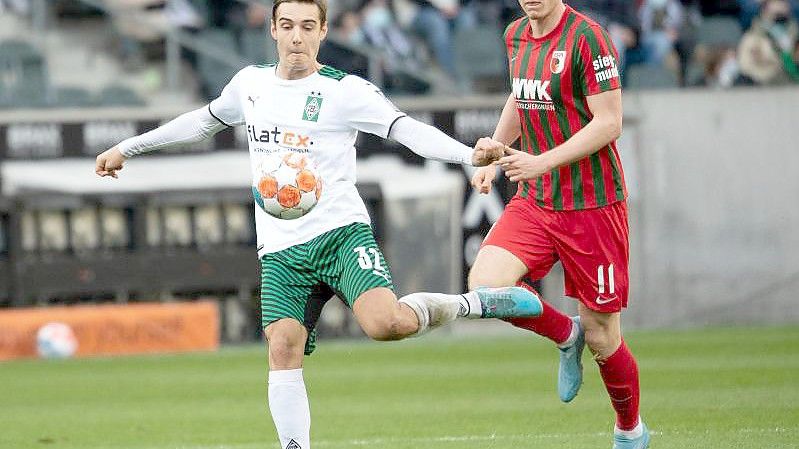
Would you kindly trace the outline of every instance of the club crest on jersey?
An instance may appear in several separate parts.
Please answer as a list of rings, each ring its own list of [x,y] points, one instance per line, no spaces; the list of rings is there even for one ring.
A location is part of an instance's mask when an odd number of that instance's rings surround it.
[[[550,63],[550,70],[552,74],[558,74],[562,73],[565,68],[566,62],[566,51],[554,51],[551,58]]]
[[[307,121],[317,122],[319,113],[322,105],[323,99],[320,94],[322,93],[312,92],[310,93],[312,94],[307,97],[305,106],[303,112],[302,120]]]

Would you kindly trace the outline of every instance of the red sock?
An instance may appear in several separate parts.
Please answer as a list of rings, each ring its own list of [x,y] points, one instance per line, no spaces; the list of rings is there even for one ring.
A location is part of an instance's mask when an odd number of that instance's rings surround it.
[[[617,427],[622,430],[632,430],[637,426],[639,413],[639,380],[637,364],[623,339],[621,345],[615,353],[599,364],[599,369],[614,408],[617,414]]]
[[[571,334],[572,322],[570,318],[551,306],[546,302],[542,300],[543,311],[540,316],[533,318],[514,318],[506,320],[513,325],[520,328],[526,329],[548,338],[558,344],[565,342]],[[540,295],[531,286],[521,281],[517,285],[525,288],[537,295],[540,299]]]

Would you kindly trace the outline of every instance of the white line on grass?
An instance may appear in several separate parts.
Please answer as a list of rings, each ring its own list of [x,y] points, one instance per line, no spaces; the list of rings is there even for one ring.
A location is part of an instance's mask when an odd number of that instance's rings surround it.
[[[612,437],[610,432],[578,433],[554,433],[520,434],[463,435],[457,435],[433,437],[388,437],[342,440],[313,440],[312,444],[316,447],[342,447],[365,446],[396,443],[415,443],[420,445],[424,444],[462,442],[480,442],[518,440],[530,441],[548,439],[559,439],[575,437]],[[263,442],[225,445],[181,446],[174,449],[261,449],[265,446]],[[751,434],[766,434],[799,433],[799,428],[742,428],[732,433]],[[711,429],[698,430],[687,429],[681,430],[651,431],[654,436],[698,435],[713,434]]]

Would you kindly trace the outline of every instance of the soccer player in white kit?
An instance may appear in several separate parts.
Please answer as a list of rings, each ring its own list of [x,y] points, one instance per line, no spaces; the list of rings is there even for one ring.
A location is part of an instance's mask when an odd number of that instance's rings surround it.
[[[327,32],[325,0],[276,0],[272,10],[271,35],[277,42],[279,63],[246,67],[236,74],[218,98],[205,107],[189,112],[154,130],[126,140],[96,157],[96,174],[115,178],[127,158],[146,152],[197,142],[231,126],[246,125],[254,183],[258,183],[260,163],[271,155],[288,151],[302,154],[314,161],[325,186],[317,205],[306,215],[293,220],[281,220],[255,206],[258,253],[262,268],[262,320],[268,342],[269,366],[269,404],[282,449],[309,449],[310,413],[302,371],[303,357],[314,350],[315,324],[325,300],[335,293],[351,307],[358,322],[369,338],[384,341],[416,336],[463,316],[473,318],[502,318],[540,315],[542,305],[535,295],[520,287],[481,289],[461,295],[414,293],[397,300],[389,271],[372,232],[366,208],[355,187],[355,143],[358,130],[396,140],[422,156],[443,161],[481,166],[489,164],[503,156],[505,146],[490,139],[481,140],[479,150],[470,149],[434,128],[408,117],[385,98],[377,87],[363,79],[320,64],[317,60],[319,46]]]

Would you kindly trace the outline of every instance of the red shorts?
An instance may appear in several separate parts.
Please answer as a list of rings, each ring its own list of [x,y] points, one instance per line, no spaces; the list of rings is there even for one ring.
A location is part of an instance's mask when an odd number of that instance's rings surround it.
[[[604,313],[617,312],[627,306],[629,285],[628,268],[629,255],[628,218],[626,202],[622,201],[601,208],[572,211],[553,211],[539,207],[532,201],[515,195],[506,207],[498,222],[494,225],[484,241],[482,246],[490,245],[506,249],[520,259],[528,268],[528,276],[533,279],[542,279],[551,269],[555,262],[561,261],[565,274],[565,295],[579,299],[587,308]]]

